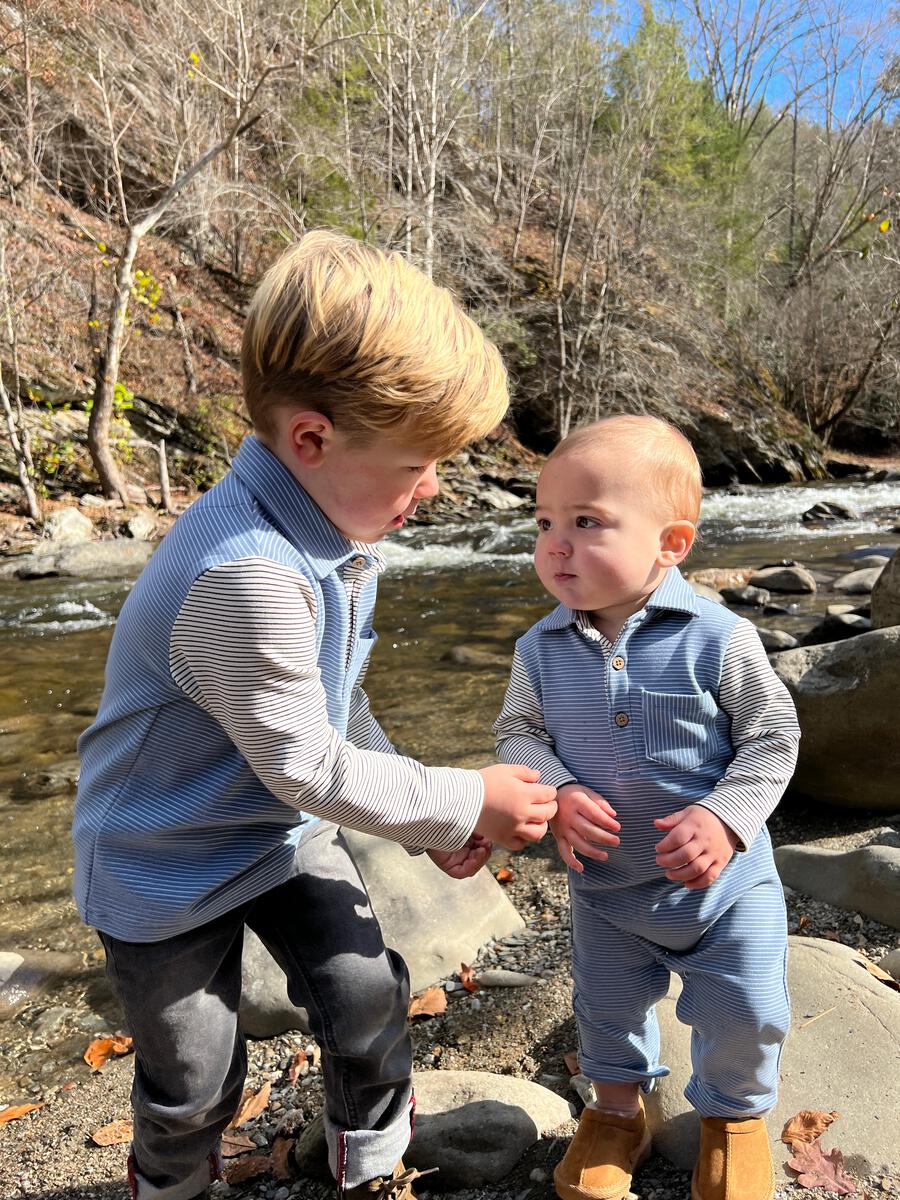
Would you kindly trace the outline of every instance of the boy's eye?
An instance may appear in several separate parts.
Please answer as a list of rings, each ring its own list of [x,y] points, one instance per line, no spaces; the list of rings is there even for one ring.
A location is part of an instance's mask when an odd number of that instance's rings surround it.
[[[427,469],[425,465],[418,466],[414,466],[407,468],[410,472],[418,474],[422,474]]]
[[[593,528],[598,527],[600,523],[596,519],[586,516],[578,516],[576,519],[576,527],[581,528]]]
[[[545,518],[537,518],[536,523],[539,531],[544,532],[548,531],[550,527],[550,521]]]

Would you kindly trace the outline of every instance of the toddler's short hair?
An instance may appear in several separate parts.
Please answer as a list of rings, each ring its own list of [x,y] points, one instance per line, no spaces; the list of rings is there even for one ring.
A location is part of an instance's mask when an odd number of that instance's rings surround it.
[[[549,457],[554,458],[565,454],[612,448],[632,462],[636,472],[640,472],[640,480],[662,503],[668,520],[687,520],[696,524],[699,518],[702,492],[702,475],[700,465],[691,443],[674,425],[653,416],[624,414],[606,418],[578,429],[557,445]]]
[[[506,373],[498,351],[447,290],[434,284],[398,253],[380,250],[343,235],[321,230],[309,232],[281,256],[264,275],[252,301],[243,338],[241,358],[244,398],[255,428],[263,437],[273,434],[276,408],[309,408],[328,417],[338,430],[357,443],[377,434],[412,441],[438,459],[489,433],[502,419],[509,404]]]

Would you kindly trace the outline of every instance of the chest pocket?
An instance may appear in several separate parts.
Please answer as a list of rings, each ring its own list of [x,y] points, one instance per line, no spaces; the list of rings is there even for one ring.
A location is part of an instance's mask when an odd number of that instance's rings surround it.
[[[677,769],[691,770],[718,754],[718,738],[715,723],[719,710],[714,697],[708,692],[687,695],[660,693],[642,690],[643,721],[646,755],[652,760]]]

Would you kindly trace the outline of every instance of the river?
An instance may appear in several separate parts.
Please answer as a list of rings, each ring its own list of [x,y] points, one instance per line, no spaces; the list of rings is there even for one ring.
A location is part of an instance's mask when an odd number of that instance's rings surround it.
[[[92,933],[82,928],[70,898],[71,875],[69,829],[76,771],[75,740],[94,715],[102,686],[104,662],[115,619],[130,583],[46,579],[0,582],[0,865],[4,901],[0,911],[0,950],[23,948],[74,951],[83,955],[84,969],[64,996],[72,1011],[103,1011],[100,962]],[[407,528],[384,544],[389,567],[382,581],[376,625],[380,635],[366,684],[375,711],[400,749],[431,763],[480,766],[491,757],[490,727],[501,701],[514,639],[551,606],[530,568],[533,519],[515,515]],[[845,573],[862,553],[897,546],[900,483],[749,488],[737,496],[713,490],[704,498],[702,533],[687,568],[765,565],[785,558],[800,561],[826,578]],[[22,1037],[45,1003],[40,1001],[5,1031],[0,1021],[0,1046],[17,1046],[14,1061],[0,1059],[0,1097],[42,1068],[45,1081],[67,1076],[86,1038],[81,1030],[49,1048],[40,1037],[23,1054]],[[833,595],[824,589],[814,598],[790,598],[792,612],[760,619],[760,623],[798,633],[809,627]],[[835,501],[858,509],[861,518],[827,528],[804,526],[799,515],[819,500]],[[451,646],[473,643],[499,656],[496,667],[470,669],[443,658]]]

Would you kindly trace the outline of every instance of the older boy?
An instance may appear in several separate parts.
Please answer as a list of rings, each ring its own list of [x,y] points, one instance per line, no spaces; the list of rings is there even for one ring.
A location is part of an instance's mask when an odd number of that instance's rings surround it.
[[[135,1042],[134,1131],[129,1173],[135,1200],[193,1200],[215,1176],[218,1139],[240,1097],[247,1059],[237,1023],[243,926],[254,929],[284,969],[292,1001],[307,1008],[322,1052],[330,1162],[343,1197],[409,1199],[411,1176],[399,1161],[410,1136],[412,1106],[407,973],[401,957],[385,947],[364,887],[337,826],[341,824],[423,848],[453,877],[470,875],[484,863],[492,839],[514,848],[541,837],[555,812],[554,793],[532,769],[499,765],[479,771],[427,767],[396,754],[371,713],[360,684],[375,637],[371,622],[381,558],[375,544],[439,490],[434,461],[496,426],[508,404],[500,356],[449,296],[401,259],[324,232],[309,234],[269,269],[250,309],[241,356],[245,398],[258,436],[246,439],[226,477],[178,519],[125,603],[113,637],[99,716],[80,741],[82,768],[74,824],[77,900],[84,920],[98,928]]]
[[[620,1200],[628,1194],[633,1172],[651,1148],[640,1094],[663,1074],[654,1004],[666,994],[671,970],[684,978],[677,1016],[692,1027],[693,1074],[685,1093],[701,1115],[701,1150],[692,1185],[692,1200],[772,1200],[772,1159],[762,1115],[775,1103],[780,1049],[790,1020],[785,982],[786,930],[783,899],[764,823],[793,773],[799,733],[792,703],[770,667],[753,625],[694,593],[677,570],[693,543],[701,494],[700,469],[691,446],[676,429],[651,417],[622,417],[599,422],[572,435],[552,453],[538,481],[536,568],[543,585],[561,604],[518,641],[507,697],[496,726],[500,757],[530,764],[559,789],[553,831],[569,872],[572,917],[574,1002],[582,1067],[596,1094],[554,1178],[563,1200]]]

